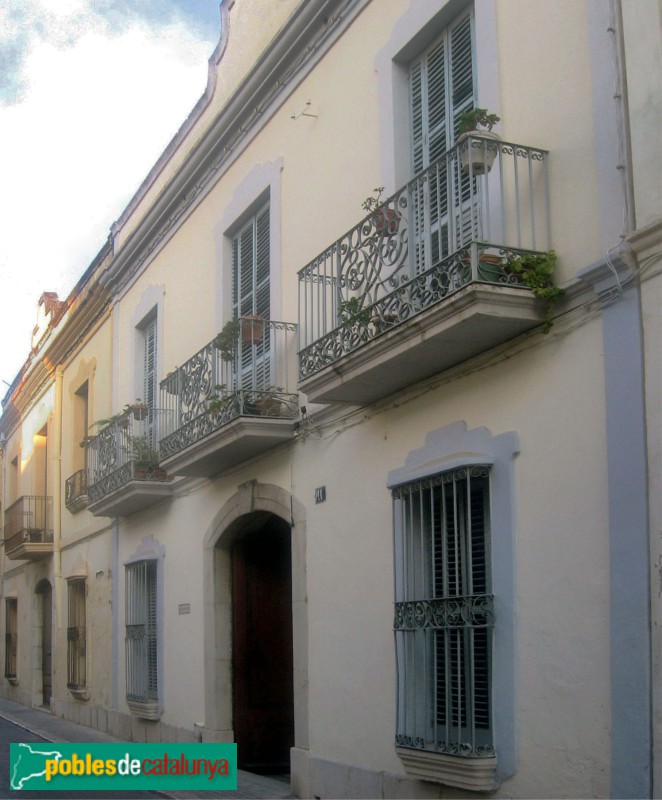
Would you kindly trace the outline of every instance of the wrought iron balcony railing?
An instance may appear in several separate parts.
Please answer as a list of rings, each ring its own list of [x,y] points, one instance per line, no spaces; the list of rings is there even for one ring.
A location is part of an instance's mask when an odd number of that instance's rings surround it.
[[[166,411],[144,407],[137,413],[128,409],[115,417],[94,436],[90,438],[87,444],[88,476],[88,500],[90,504],[96,503],[128,482],[135,480],[163,480],[166,476],[159,466],[158,441],[165,427]]]
[[[382,333],[412,318],[472,283],[523,286],[520,277],[507,268],[510,261],[527,252],[543,252],[550,249],[547,156],[546,150],[471,136],[455,146],[385,202],[299,272],[299,378],[303,381]],[[463,165],[467,153],[495,157],[491,168],[477,166],[471,159]]]
[[[65,485],[65,505],[68,510],[75,512],[87,505],[87,469],[85,468],[77,471],[66,480]]]
[[[160,404],[167,412],[167,429],[159,444],[161,458],[165,460],[240,417],[267,417],[293,420],[298,414],[298,394],[289,388],[293,375],[297,327],[294,323],[240,318],[227,336],[218,337],[203,348],[161,382]]]
[[[6,553],[12,551],[26,543],[45,544],[53,542],[53,529],[52,498],[45,496],[22,496],[5,511],[5,521],[4,536]]]

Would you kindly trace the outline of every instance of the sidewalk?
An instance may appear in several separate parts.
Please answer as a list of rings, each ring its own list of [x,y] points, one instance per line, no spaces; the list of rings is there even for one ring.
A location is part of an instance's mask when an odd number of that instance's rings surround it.
[[[0,697],[0,716],[51,742],[91,742],[114,743],[122,741],[107,734],[54,716],[42,709],[26,707]],[[279,779],[238,771],[238,787],[236,791],[201,791],[171,793],[167,792],[158,792],[161,796],[175,800],[197,799],[202,800],[275,800],[294,797],[291,793],[289,783]]]

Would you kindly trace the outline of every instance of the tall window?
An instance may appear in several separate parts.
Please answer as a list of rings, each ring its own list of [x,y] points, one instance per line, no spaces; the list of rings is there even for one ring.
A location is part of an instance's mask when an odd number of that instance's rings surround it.
[[[86,582],[84,578],[68,580],[68,616],[67,639],[67,687],[72,690],[83,690],[86,686]]]
[[[473,11],[466,11],[411,65],[409,75],[412,154],[412,167],[414,176],[431,167],[426,180],[419,183],[412,198],[414,221],[414,250],[417,273],[427,269],[452,252],[467,239],[471,228],[471,214],[467,213],[467,206],[473,194],[468,177],[462,173],[456,160],[447,160],[441,156],[454,144],[459,115],[475,106],[475,89],[473,31]]]
[[[265,320],[270,319],[270,244],[269,203],[262,207],[241,227],[232,240],[233,281],[232,286],[232,311],[235,318],[256,315]],[[265,324],[262,336],[246,341],[243,336],[240,345],[240,360],[237,377],[238,388],[266,388],[269,384],[269,328]]]
[[[491,709],[491,639],[493,620],[493,600],[491,592],[489,524],[489,467],[473,466],[447,472],[393,488],[395,539],[396,578],[395,630],[398,674],[397,723],[396,742],[399,746],[455,756],[476,757],[493,756]]]
[[[16,681],[17,677],[17,599],[7,598],[6,601],[5,637],[5,678]]]
[[[154,411],[157,405],[158,390],[157,381],[157,318],[154,317],[142,327],[143,351],[143,393],[142,400],[150,410],[147,418],[144,432],[147,437],[149,447],[154,451],[157,446],[158,433],[156,429],[156,415]]]
[[[126,678],[127,686],[126,693],[128,705],[136,714],[148,718],[158,718],[158,686],[156,593],[157,585],[157,562],[153,560],[144,560],[126,566]]]
[[[155,407],[157,395],[157,321],[155,317],[142,328],[143,338],[143,395],[142,400],[151,408]]]

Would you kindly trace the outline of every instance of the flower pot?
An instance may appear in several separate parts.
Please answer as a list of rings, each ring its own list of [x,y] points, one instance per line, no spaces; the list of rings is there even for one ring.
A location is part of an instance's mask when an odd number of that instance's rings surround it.
[[[147,404],[141,403],[129,404],[128,409],[133,415],[134,419],[138,421],[142,421],[146,419],[149,410]]]
[[[241,325],[242,341],[246,344],[256,344],[262,340],[264,332],[264,319],[258,315],[245,315],[240,318]]]
[[[247,402],[245,407],[248,414],[263,416],[275,417],[279,416],[282,404],[282,401],[271,397],[265,397]]]
[[[458,141],[460,161],[463,172],[478,175],[488,174],[498,153],[498,143],[501,139],[497,134],[487,131],[470,131],[459,137]]]
[[[401,217],[394,208],[383,207],[376,210],[372,218],[375,229],[378,234],[383,234],[386,236],[394,236],[398,231]]]

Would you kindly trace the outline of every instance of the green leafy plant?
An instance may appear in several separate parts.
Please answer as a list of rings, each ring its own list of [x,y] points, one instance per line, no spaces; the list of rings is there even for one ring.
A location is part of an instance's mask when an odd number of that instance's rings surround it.
[[[377,210],[382,204],[381,195],[384,190],[383,186],[377,187],[373,190],[374,196],[368,196],[362,203],[362,208],[367,212],[372,212]]]
[[[339,304],[338,313],[339,320],[342,324],[347,323],[357,324],[360,326],[367,326],[371,318],[369,309],[361,309],[359,298],[353,297],[343,301]]]
[[[239,318],[234,318],[226,323],[214,339],[213,344],[219,351],[222,359],[227,362],[231,362],[235,359],[240,332],[241,328]]]
[[[158,465],[159,459],[159,454],[153,447],[149,436],[145,434],[134,436],[129,436],[127,446],[129,458],[139,465],[144,466],[154,466]]]
[[[564,290],[553,284],[553,280],[557,263],[556,253],[552,250],[542,254],[523,254],[508,262],[506,267],[507,271],[515,276],[530,288],[535,297],[547,303],[547,313],[543,333],[548,333],[553,325],[554,313],[557,304],[564,295]]]
[[[225,384],[216,384],[208,399],[208,411],[212,414],[218,414],[224,412],[230,405],[233,399],[233,395],[227,392],[227,388]]]
[[[484,108],[475,108],[461,113],[458,119],[458,134],[479,130],[484,127],[489,132],[500,121],[500,117]]]
[[[283,401],[273,395],[279,392],[284,392],[284,386],[269,385],[263,389],[247,392],[244,398],[244,408],[247,413],[268,416],[276,416],[279,414]]]

